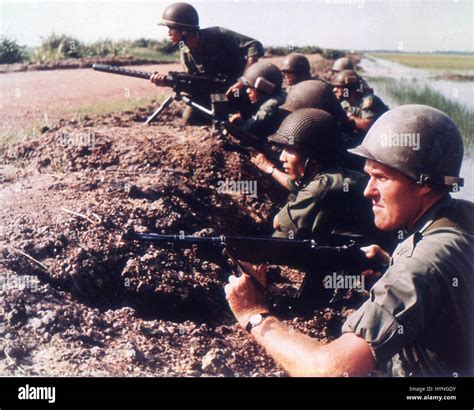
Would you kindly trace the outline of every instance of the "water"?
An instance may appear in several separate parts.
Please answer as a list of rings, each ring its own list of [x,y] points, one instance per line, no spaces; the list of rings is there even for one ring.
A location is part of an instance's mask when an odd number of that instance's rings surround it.
[[[474,112],[474,82],[467,81],[436,80],[432,77],[446,73],[442,70],[413,68],[394,62],[369,56],[362,59],[359,65],[365,71],[364,75],[370,83],[370,77],[378,77],[393,78],[399,80],[404,80],[414,82],[420,86],[426,85],[442,94],[447,98],[451,100],[462,104]],[[379,96],[385,100],[386,96],[387,103],[391,103],[390,98],[383,94],[383,90],[380,90]],[[467,75],[473,75],[474,73],[471,69],[458,72]],[[377,93],[377,84],[374,84],[374,88]],[[397,104],[391,104],[392,106]]]
[[[464,179],[464,186],[458,193],[454,193],[451,195],[455,198],[459,198],[468,200],[474,202],[474,157],[470,156],[464,158],[461,169],[461,175]]]
[[[365,72],[364,77],[368,79],[369,84],[374,88],[375,93],[379,96],[391,107],[399,105],[385,90],[384,81],[370,81],[370,77],[385,78],[391,78],[399,80],[407,81],[422,87],[426,85],[451,100],[462,104],[474,112],[474,82],[466,81],[434,80],[433,77],[442,73],[440,70],[428,70],[410,67],[394,62],[372,57],[364,57],[359,64]],[[474,202],[474,156],[470,155],[464,158],[461,170],[461,175],[465,180],[464,182],[465,186],[457,193],[453,193],[452,197],[466,199]],[[462,74],[473,75],[473,71],[463,71]]]

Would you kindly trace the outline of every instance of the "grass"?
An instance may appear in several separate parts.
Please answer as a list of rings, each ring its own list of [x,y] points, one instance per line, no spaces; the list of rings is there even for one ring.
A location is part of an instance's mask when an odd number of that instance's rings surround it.
[[[179,53],[176,52],[171,54],[167,53],[160,52],[160,51],[148,48],[140,47],[134,47],[127,50],[127,54],[137,59],[142,59],[162,61],[179,61]]]
[[[130,98],[113,101],[98,101],[82,106],[73,108],[69,110],[69,113],[74,115],[77,120],[83,120],[86,118],[92,118],[102,116],[116,112],[134,111],[140,107],[145,107],[151,104],[159,104],[164,98],[154,96],[156,97],[148,97]]]
[[[97,117],[104,116],[113,113],[117,113],[129,111],[135,111],[141,107],[147,107],[152,104],[158,106],[165,98],[161,96],[149,97],[130,98],[114,101],[99,101],[89,104],[71,109],[64,113],[64,117],[68,118],[72,117],[79,121],[85,120],[86,118],[93,119]],[[23,141],[37,137],[42,134],[42,129],[46,124],[37,122],[26,126],[21,129],[7,132],[0,134],[0,150],[10,144]]]
[[[408,66],[416,68],[451,70],[474,70],[474,55],[454,54],[443,54],[393,53],[373,53],[372,56],[395,62]]]
[[[448,99],[439,92],[432,89],[426,85],[422,86],[416,84],[390,78],[375,77],[370,79],[370,81],[378,84],[381,89],[381,93],[388,95],[400,105],[407,104],[423,104],[437,108],[450,116],[458,127],[464,139],[466,147],[466,151],[472,151],[474,147],[474,113],[468,108],[462,104]]]

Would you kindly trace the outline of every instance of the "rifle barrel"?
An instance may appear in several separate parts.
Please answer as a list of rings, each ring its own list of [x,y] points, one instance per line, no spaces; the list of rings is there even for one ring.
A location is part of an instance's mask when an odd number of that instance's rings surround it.
[[[99,71],[109,73],[116,74],[133,77],[143,79],[148,79],[154,74],[150,72],[129,69],[103,64],[93,64],[92,68],[96,71]]]

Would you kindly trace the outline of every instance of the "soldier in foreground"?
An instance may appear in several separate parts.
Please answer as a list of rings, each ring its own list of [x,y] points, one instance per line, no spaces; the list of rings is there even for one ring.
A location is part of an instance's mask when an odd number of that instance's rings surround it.
[[[287,93],[291,87],[303,81],[310,80],[312,77],[311,72],[311,68],[310,63],[306,56],[302,54],[296,53],[292,53],[287,55],[283,61],[281,68],[286,86]]]
[[[342,336],[325,345],[307,336],[289,329],[270,313],[263,294],[257,290],[246,274],[240,277],[231,276],[225,290],[229,304],[240,325],[248,330],[276,361],[292,376],[367,376],[377,370],[393,375],[416,376],[473,376],[473,290],[474,203],[452,199],[448,192],[458,190],[463,183],[459,175],[463,154],[463,143],[457,127],[447,115],[431,107],[416,105],[396,107],[382,116],[371,129],[360,146],[351,152],[366,159],[365,171],[371,177],[364,194],[372,200],[375,223],[380,230],[397,230],[405,233],[404,239],[395,250],[391,258],[380,248],[373,246],[366,249],[367,256],[389,261],[391,265],[370,291],[370,297],[358,310],[351,314],[342,328]],[[396,136],[407,135],[406,144],[400,144]]]
[[[194,7],[186,3],[174,3],[165,9],[160,24],[168,27],[168,35],[171,42],[175,45],[179,45],[181,54],[181,62],[185,71],[191,74],[214,76],[223,75],[228,77],[229,96],[242,95],[235,101],[240,111],[248,109],[248,101],[244,92],[239,95],[238,91],[242,88],[243,84],[237,81],[246,69],[256,62],[263,54],[263,47],[261,43],[254,39],[221,27],[213,27],[200,29],[198,14]],[[162,73],[157,73],[150,78],[154,84],[162,86],[166,75]],[[209,106],[209,95],[193,96],[196,102]],[[183,115],[185,122],[192,121],[192,117],[197,115],[188,106]]]
[[[258,62],[247,69],[243,75],[239,80],[239,83],[246,87],[248,96],[252,106],[251,116],[246,119],[243,113],[234,114],[230,118],[230,122],[241,127],[243,131],[258,135],[260,137],[266,137],[274,132],[279,124],[279,107],[285,100],[286,95],[282,90],[282,75],[279,69],[275,65],[265,62]]]
[[[360,135],[360,140],[365,135],[373,124],[388,108],[379,97],[366,90],[359,75],[354,70],[343,70],[334,77],[331,83],[334,88],[334,92],[341,103],[348,116],[349,120],[352,124],[355,131]]]

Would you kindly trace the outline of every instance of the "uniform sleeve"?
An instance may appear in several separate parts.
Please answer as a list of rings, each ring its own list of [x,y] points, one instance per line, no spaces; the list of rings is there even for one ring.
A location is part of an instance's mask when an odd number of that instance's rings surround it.
[[[370,345],[378,367],[382,366],[406,346],[413,342],[429,322],[433,319],[440,293],[440,286],[431,269],[425,263],[413,258],[406,258],[391,266],[384,275],[374,286],[370,292],[370,298],[357,311],[350,315],[342,328],[343,333],[352,332],[366,340]]]
[[[311,233],[316,223],[318,211],[320,208],[320,203],[331,186],[331,177],[326,174],[313,181],[300,191],[298,193],[294,201],[289,201],[280,211],[276,216],[280,227],[274,234],[275,237],[287,237],[291,232],[295,237],[307,235]]]
[[[383,114],[388,109],[385,105],[378,97],[373,95],[365,96],[362,102],[360,117],[364,119],[368,119],[377,118]]]
[[[226,37],[226,42],[230,42],[240,49],[244,55],[248,58],[257,56],[260,57],[264,55],[264,49],[262,44],[258,41],[252,38],[230,30],[221,27],[221,34]]]
[[[257,134],[266,130],[267,126],[278,114],[278,110],[279,104],[277,100],[272,98],[267,101],[260,106],[256,113],[249,118],[250,119],[245,120],[241,126],[242,129],[246,132]]]

